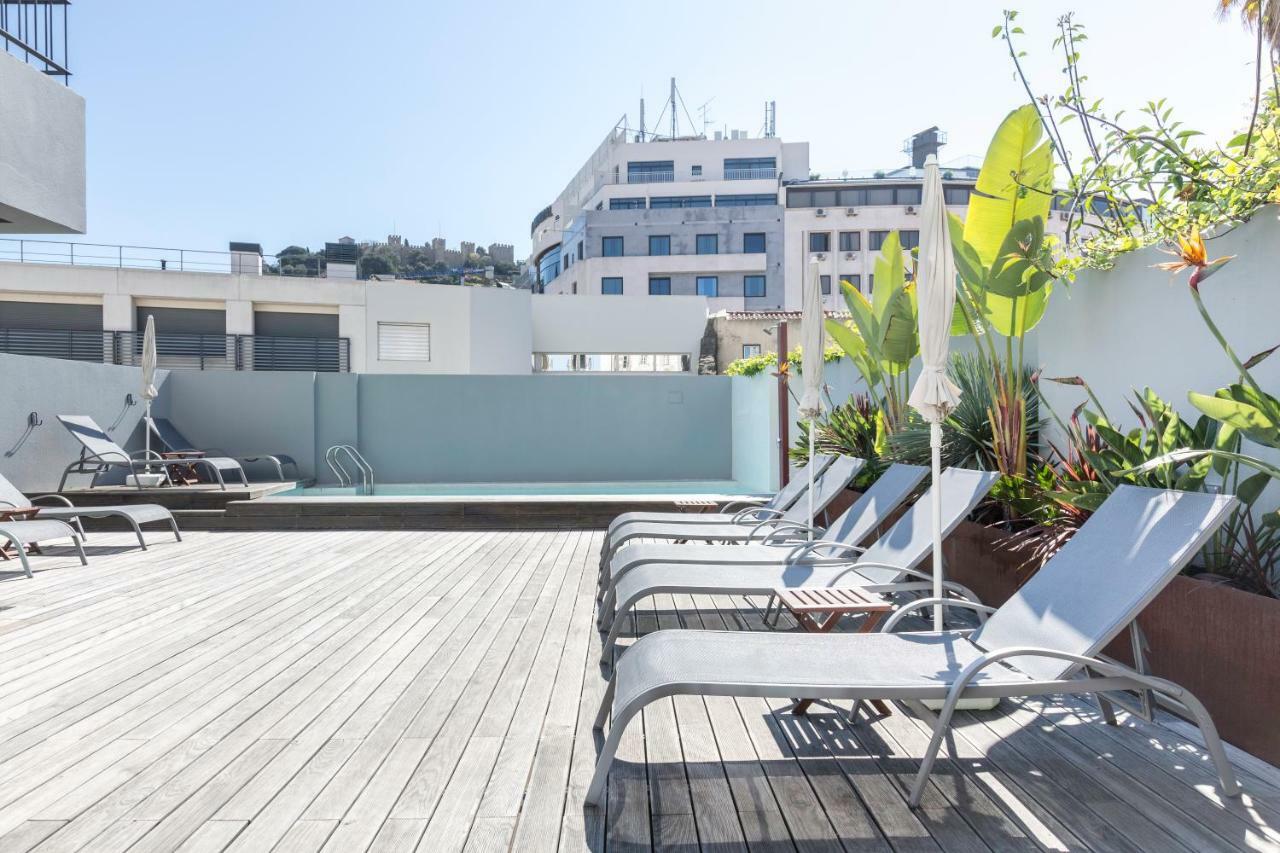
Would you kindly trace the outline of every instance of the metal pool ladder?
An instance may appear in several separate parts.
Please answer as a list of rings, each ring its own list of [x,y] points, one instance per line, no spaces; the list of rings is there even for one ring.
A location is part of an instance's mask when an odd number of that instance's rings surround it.
[[[346,456],[356,469],[360,482],[360,495],[373,495],[375,490],[374,477],[374,470],[372,466],[355,447],[349,444],[339,444],[330,447],[326,452],[326,462],[342,487],[355,487],[355,479],[343,464],[342,457]]]

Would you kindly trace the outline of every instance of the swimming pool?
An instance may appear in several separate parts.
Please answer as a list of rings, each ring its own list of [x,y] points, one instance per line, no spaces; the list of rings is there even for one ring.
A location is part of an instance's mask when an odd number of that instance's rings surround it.
[[[711,499],[728,499],[756,494],[753,490],[733,480],[678,480],[670,481],[594,482],[512,483],[484,483],[376,484],[373,497],[499,498],[506,497],[631,497],[635,496],[704,497]],[[365,497],[359,487],[323,486],[299,487],[279,492],[265,499],[311,497]]]

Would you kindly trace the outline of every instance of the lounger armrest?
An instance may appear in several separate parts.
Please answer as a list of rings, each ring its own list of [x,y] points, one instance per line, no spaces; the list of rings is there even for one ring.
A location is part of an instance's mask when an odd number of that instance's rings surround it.
[[[164,462],[166,461],[163,455],[156,450],[143,450],[135,451],[129,455],[132,462],[136,462],[140,461],[148,463],[153,462]]]
[[[976,602],[963,599],[941,598],[924,598],[909,603],[894,611],[885,621],[880,628],[880,632],[891,632],[895,626],[912,613],[925,607],[939,606],[944,607],[956,607],[971,610],[984,615],[994,613],[996,609]]]
[[[834,540],[816,539],[801,543],[798,549],[800,553],[824,549],[833,552],[828,556],[834,556],[838,553],[847,553],[853,556],[865,552],[866,548]]]
[[[1094,671],[1103,677],[1130,680],[1137,686],[1153,690],[1175,699],[1183,700],[1190,694],[1183,687],[1165,679],[1140,673],[1119,663],[1058,650],[1038,647],[1007,647],[985,653],[965,667],[951,687],[942,713],[950,714],[966,686],[983,670],[1007,659],[1021,657],[1041,657],[1071,662]]]
[[[773,527],[772,531],[765,536],[765,541],[769,542],[802,536],[807,537],[818,537],[823,534],[824,530],[798,522],[780,519],[762,522],[755,526],[757,530],[767,525]]]
[[[721,513],[737,512],[740,513],[766,508],[760,505],[766,500],[762,498],[756,499],[736,499],[725,503],[720,506],[717,511]]]
[[[46,494],[44,495],[38,495],[30,498],[31,503],[34,505],[39,501],[46,500],[57,502],[66,507],[74,508],[73,502],[64,496],[59,494]]]
[[[736,514],[732,520],[732,523],[740,523],[744,524],[753,521],[760,521],[769,518],[775,518],[783,515],[782,511],[761,506],[762,507],[754,507],[742,510]]]

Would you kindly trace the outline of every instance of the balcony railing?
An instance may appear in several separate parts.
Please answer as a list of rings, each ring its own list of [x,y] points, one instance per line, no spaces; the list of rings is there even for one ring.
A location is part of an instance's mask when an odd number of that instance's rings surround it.
[[[168,369],[270,371],[350,372],[350,342],[348,338],[309,338],[273,336],[160,333],[157,337],[158,366]],[[143,334],[139,332],[54,329],[0,328],[0,353],[47,357],[110,364],[137,366],[141,364]]]
[[[68,2],[64,0],[0,0],[0,49],[52,76],[61,77],[64,83],[68,82],[71,73],[68,67]]]
[[[675,178],[674,171],[656,171],[654,172],[642,172],[628,173],[625,181],[629,184],[664,183],[674,182]]]
[[[57,241],[4,238],[0,240],[0,261],[24,263],[142,269],[226,274],[281,275],[288,277],[315,277],[319,275],[319,265],[300,267],[297,256],[262,255],[260,265],[257,254],[251,253]]]
[[[725,169],[724,174],[725,180],[776,180],[778,172],[776,168],[746,168],[744,169]]]

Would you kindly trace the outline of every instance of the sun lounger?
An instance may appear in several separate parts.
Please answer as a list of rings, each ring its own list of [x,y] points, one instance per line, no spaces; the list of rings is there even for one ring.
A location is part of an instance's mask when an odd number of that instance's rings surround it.
[[[298,467],[296,461],[290,456],[283,454],[258,454],[234,456],[221,450],[194,447],[174,425],[171,421],[165,418],[154,417],[149,420],[153,436],[158,439],[164,452],[172,454],[202,454],[204,455],[182,458],[183,462],[195,463],[198,459],[211,464],[223,471],[239,471],[238,476],[247,484],[243,465],[261,462],[268,463],[274,467],[278,480],[285,481],[285,466],[292,466],[294,479],[298,479]]]
[[[1003,606],[995,610],[957,599],[921,599],[893,614],[876,634],[821,634],[663,630],[639,639],[620,659],[595,721],[597,731],[611,718],[585,802],[599,805],[612,761],[628,723],[649,703],[667,696],[694,695],[821,698],[831,700],[895,700],[905,702],[932,724],[933,734],[907,799],[917,807],[959,700],[1132,690],[1152,691],[1179,701],[1199,726],[1226,795],[1237,795],[1240,790],[1208,712],[1191,693],[1171,682],[1097,656],[1203,547],[1237,504],[1233,496],[1157,490],[1125,485],[1118,488],[1065,546]],[[913,611],[934,606],[988,611],[991,615],[978,630],[895,634],[890,631]],[[942,704],[936,715],[922,704],[928,699]]]
[[[617,528],[602,550],[601,567],[601,584],[607,579],[607,568],[618,550],[634,539],[653,539],[689,542],[743,543],[762,540],[776,530],[809,525],[807,495],[784,512],[772,511],[767,517],[743,521],[694,525],[683,523],[657,522],[638,522],[625,524]],[[865,460],[842,455],[815,479],[813,507],[815,515],[824,513],[834,499],[845,491],[861,469],[865,466]]]
[[[927,491],[894,525],[866,549],[853,547],[884,522],[910,490],[894,486],[887,493],[875,494],[884,476],[850,508],[852,534],[813,549],[839,558],[836,562],[818,563],[806,560],[806,546],[794,546],[775,563],[654,562],[635,564],[617,577],[601,605],[601,625],[609,631],[601,656],[608,661],[632,608],[647,597],[661,593],[759,595],[770,596],[778,588],[857,586],[867,591],[886,595],[907,592],[918,593],[932,589],[931,573],[919,569],[932,552],[932,502]],[[997,473],[951,468],[942,473],[941,528],[944,538],[972,513],[998,479]],[[948,582],[947,591],[976,602],[976,597],[965,588]],[[731,548],[715,549],[731,559]],[[688,552],[711,549],[685,548]]]
[[[26,546],[39,544],[50,540],[71,538],[82,565],[87,565],[87,561],[82,545],[80,534],[69,524],[56,520],[31,519],[32,520],[0,521],[0,546],[11,544],[15,546],[20,563],[27,577],[33,577],[26,551]]]

